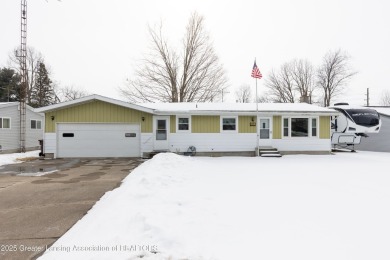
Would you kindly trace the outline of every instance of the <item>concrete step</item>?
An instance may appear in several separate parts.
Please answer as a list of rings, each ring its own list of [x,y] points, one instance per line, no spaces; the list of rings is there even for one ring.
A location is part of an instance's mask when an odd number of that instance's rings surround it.
[[[259,149],[259,155],[262,157],[282,157],[282,156],[276,148],[268,146],[260,146]]]
[[[279,153],[275,154],[275,153],[271,154],[260,154],[261,157],[273,157],[278,158],[283,156]]]
[[[259,151],[260,155],[262,153],[267,153],[271,154],[275,153],[279,153],[279,151],[275,149],[276,150],[261,150]]]

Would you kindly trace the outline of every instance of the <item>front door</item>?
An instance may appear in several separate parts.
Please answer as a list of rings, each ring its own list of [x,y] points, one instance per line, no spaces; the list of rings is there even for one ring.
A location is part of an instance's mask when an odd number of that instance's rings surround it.
[[[168,150],[169,148],[168,142],[169,128],[169,117],[161,117],[159,116],[154,118],[154,150]]]
[[[271,146],[272,142],[272,118],[270,117],[260,117],[259,120],[259,139],[260,137],[259,144],[261,146]]]

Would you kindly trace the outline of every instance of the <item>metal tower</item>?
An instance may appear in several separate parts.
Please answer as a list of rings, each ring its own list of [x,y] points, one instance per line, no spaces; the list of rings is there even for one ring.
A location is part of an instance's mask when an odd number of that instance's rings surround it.
[[[26,108],[27,84],[27,72],[28,74],[27,67],[27,44],[26,46],[27,40],[27,0],[21,0],[21,44],[19,58],[20,58],[21,74],[20,98],[20,152],[24,153],[26,150],[25,144],[26,140]]]

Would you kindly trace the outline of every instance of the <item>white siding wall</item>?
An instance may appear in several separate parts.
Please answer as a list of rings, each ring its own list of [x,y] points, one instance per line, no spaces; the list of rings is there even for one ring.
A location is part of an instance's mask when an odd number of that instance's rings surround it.
[[[44,117],[42,114],[36,113],[27,109],[26,118],[26,146],[27,148],[34,147],[39,147],[39,140],[43,139],[44,125]],[[31,119],[37,120],[41,120],[41,129],[31,129]]]
[[[169,147],[172,152],[186,152],[189,146],[195,146],[198,153],[199,152],[222,152],[245,151],[255,151],[256,143],[256,134],[232,133],[227,134],[225,133],[201,133],[185,134],[178,133],[174,134],[169,134]]]
[[[154,137],[153,133],[141,133],[141,155],[146,152],[150,152],[154,150]]]
[[[15,150],[20,148],[20,113],[18,109],[18,104],[15,105],[4,107],[0,109],[0,117],[11,118],[11,129],[0,128],[0,144],[2,147],[2,151]],[[38,148],[39,144],[38,140],[43,138],[44,124],[43,115],[32,111],[27,108],[26,115],[26,149]],[[42,129],[31,129],[30,119],[41,120],[42,122]]]
[[[189,134],[173,133],[169,135],[169,149],[173,152],[186,152],[189,146],[195,146],[198,152],[230,152],[251,151],[255,151],[256,143],[256,134],[233,133],[233,134],[218,133],[206,134]],[[309,138],[291,138],[287,139],[271,139],[271,146],[281,151],[331,151],[331,144],[329,139]],[[261,145],[261,139],[260,141],[260,147]]]
[[[0,109],[0,117],[3,118],[1,117],[11,118],[11,128],[9,129],[0,128],[0,144],[2,147],[2,151],[13,150],[18,149],[20,148],[19,135],[19,113],[17,104],[12,106],[9,106],[1,108]]]
[[[56,156],[56,150],[57,146],[56,133],[45,133],[44,136],[44,153],[53,153],[54,155],[55,158]]]
[[[289,139],[276,139],[272,140],[272,146],[276,148],[280,151],[330,151],[331,149],[331,143],[330,139],[308,138],[291,138]]]

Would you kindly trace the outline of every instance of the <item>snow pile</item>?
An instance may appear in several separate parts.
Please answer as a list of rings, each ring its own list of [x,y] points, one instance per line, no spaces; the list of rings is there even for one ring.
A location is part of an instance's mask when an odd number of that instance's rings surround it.
[[[390,176],[388,169],[389,153],[360,152],[318,156],[303,155],[287,156],[280,158],[250,158],[228,157],[217,158],[185,157],[172,154],[159,154],[133,171],[116,190],[105,194],[89,213],[53,245],[40,259],[168,259],[172,260],[185,259],[192,260],[271,259],[327,259],[390,259],[388,247],[390,243]]]
[[[24,153],[3,154],[0,154],[0,166],[2,165],[18,163],[22,162],[16,159],[19,159],[31,157],[39,157],[39,150],[35,151],[32,151]]]

